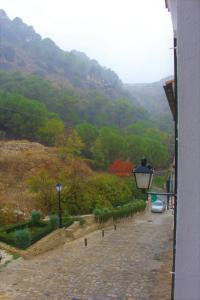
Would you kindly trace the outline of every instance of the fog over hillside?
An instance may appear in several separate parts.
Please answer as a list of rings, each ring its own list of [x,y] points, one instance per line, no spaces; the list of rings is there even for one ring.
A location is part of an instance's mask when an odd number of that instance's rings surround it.
[[[133,95],[135,99],[151,113],[159,112],[164,113],[170,113],[170,111],[169,107],[163,87],[166,81],[171,79],[173,77],[171,76],[168,77],[160,80],[161,81],[150,83],[133,83],[125,84],[125,86],[129,92]]]
[[[168,78],[162,79],[158,82],[150,83],[124,84],[119,77],[114,71],[100,65],[100,63],[93,59],[91,59],[84,53],[77,51],[79,50],[64,51],[57,46],[52,40],[48,38],[42,39],[40,34],[36,33],[33,27],[26,25],[20,17],[10,20],[5,11],[0,10],[0,39],[1,43],[0,64],[0,70],[4,70],[10,72],[20,72],[26,74],[31,74],[38,75],[50,80],[57,85],[68,88],[74,88],[85,92],[95,90],[108,97],[113,99],[124,98],[139,106],[143,106],[150,114],[165,113],[170,114],[170,112],[163,88],[163,85]]]

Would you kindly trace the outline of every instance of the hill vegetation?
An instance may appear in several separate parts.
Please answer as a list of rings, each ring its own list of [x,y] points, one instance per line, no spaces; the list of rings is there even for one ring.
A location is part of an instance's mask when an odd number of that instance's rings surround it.
[[[166,81],[172,78],[170,77],[166,77],[168,78],[164,78],[157,82],[149,83],[143,83],[133,84],[135,83],[125,84],[126,88],[142,106],[146,107],[147,110],[152,114],[162,113],[170,115],[170,111],[169,106],[166,100],[166,96],[164,92],[163,86],[164,86]]]
[[[62,182],[63,188],[61,198],[63,215],[73,214],[90,213],[96,208],[110,208],[119,206],[132,201],[132,192],[139,199],[143,196],[136,189],[130,173],[124,177],[118,176],[114,174],[102,172],[96,172],[90,168],[84,160],[70,153],[67,157],[63,157],[62,153],[59,149],[46,147],[38,143],[25,141],[10,141],[8,142],[0,142],[0,225],[3,223],[12,223],[29,216],[32,210],[39,210],[45,215],[57,212],[57,196],[55,186],[57,182]]]
[[[90,60],[85,53],[74,50],[68,52],[62,50],[49,38],[42,39],[40,35],[36,33],[33,27],[27,25],[17,16],[13,21],[9,19],[4,11],[0,9],[1,46],[1,52],[0,57],[1,65],[1,69],[9,71],[19,71],[24,73],[40,75],[49,79],[53,82],[60,86],[74,87],[84,89],[96,89],[113,98],[121,96],[128,95],[127,91],[123,89],[122,83],[117,74],[111,70],[101,66],[99,64],[96,60]]]
[[[16,18],[12,21],[8,18],[4,11],[0,10],[1,43],[0,64],[0,177],[1,186],[0,214],[6,215],[6,211],[11,212],[14,207],[27,214],[32,209],[39,209],[45,213],[53,213],[57,208],[55,186],[56,182],[61,181],[64,187],[63,192],[62,206],[66,213],[75,214],[87,213],[98,207],[114,207],[129,202],[135,197],[143,198],[141,194],[137,191],[130,176],[132,168],[139,162],[142,156],[146,156],[155,168],[166,168],[173,159],[173,148],[172,121],[168,114],[150,114],[124,87],[117,75],[112,71],[101,66],[95,61],[90,59],[84,54],[76,51],[66,52],[60,49],[49,39],[42,39],[31,26],[27,26],[21,19]]]

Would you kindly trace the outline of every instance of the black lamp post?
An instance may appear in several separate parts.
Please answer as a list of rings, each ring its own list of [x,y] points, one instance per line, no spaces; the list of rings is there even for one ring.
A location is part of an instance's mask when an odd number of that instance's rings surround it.
[[[62,228],[62,221],[61,208],[61,204],[60,193],[62,189],[62,185],[61,183],[57,183],[56,185],[56,189],[58,193],[58,203],[59,217],[59,228]]]
[[[150,189],[152,183],[154,172],[154,168],[149,164],[147,164],[147,160],[146,158],[142,158],[141,161],[141,165],[135,168],[133,171],[135,177],[136,185],[139,190],[140,188],[142,192],[147,194],[148,195],[156,195],[171,196],[175,196],[174,193],[175,192],[151,192],[147,191]]]
[[[140,189],[145,193],[151,186],[152,181],[153,177],[154,171],[153,167],[151,165],[147,164],[147,160],[146,158],[142,158],[141,161],[141,165],[135,168],[133,171],[135,178],[137,188]]]

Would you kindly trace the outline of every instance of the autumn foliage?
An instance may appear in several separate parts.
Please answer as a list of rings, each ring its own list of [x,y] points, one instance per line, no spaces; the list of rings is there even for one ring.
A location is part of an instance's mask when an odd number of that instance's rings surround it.
[[[134,167],[134,165],[129,161],[123,161],[119,159],[117,160],[116,160],[109,166],[108,170],[109,172],[118,176],[123,177],[130,176],[132,171]]]

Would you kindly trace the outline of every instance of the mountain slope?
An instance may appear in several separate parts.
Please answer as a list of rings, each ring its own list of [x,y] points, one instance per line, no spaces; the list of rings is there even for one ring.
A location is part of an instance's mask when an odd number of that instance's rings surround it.
[[[7,91],[16,91],[25,96],[36,100],[39,99],[44,101],[48,108],[55,110],[55,103],[58,93],[61,88],[69,91],[74,94],[78,92],[77,98],[83,98],[82,103],[86,102],[87,106],[92,104],[94,92],[100,94],[105,98],[110,100],[115,99],[124,98],[133,103],[134,106],[139,108],[143,107],[154,115],[158,113],[170,113],[164,92],[162,87],[165,80],[149,84],[123,84],[116,73],[111,70],[101,66],[97,61],[89,59],[85,54],[75,50],[68,52],[62,50],[49,38],[42,39],[40,35],[35,32],[32,26],[26,25],[18,16],[14,20],[10,20],[4,11],[0,9],[0,71],[6,71],[13,74],[13,78],[9,78],[9,88],[6,82],[6,74],[0,76],[0,87]],[[58,91],[53,91],[49,84],[39,79],[33,80],[29,77],[28,88],[25,88],[27,92],[22,91],[21,86],[23,75],[39,76],[45,80],[50,80]],[[41,94],[41,87],[35,88],[36,81],[44,83],[42,89],[47,91],[45,95],[43,94],[42,99],[39,95]],[[50,97],[48,91],[49,87],[51,92]],[[14,74],[13,72],[20,72],[22,75],[18,73]],[[15,81],[18,76],[18,82]]]
[[[171,79],[171,76],[166,78],[159,80],[161,81],[150,83],[129,84],[125,84],[126,89],[133,95],[135,99],[151,113],[159,113],[157,112],[164,113],[170,113],[169,105],[168,104],[164,91],[163,86],[167,80]]]
[[[21,19],[17,17],[13,20],[9,19],[4,11],[0,9],[0,44],[1,48],[0,55],[0,69],[10,71],[19,71],[24,73],[40,75],[45,77],[58,84],[67,87],[72,86],[83,89],[97,89],[114,98],[120,96],[130,96],[128,92],[123,88],[123,85],[117,74],[111,70],[101,66],[96,60],[92,60],[83,53],[75,50],[68,52],[62,50],[49,38],[42,39],[40,35],[35,32],[32,26],[26,25]]]

